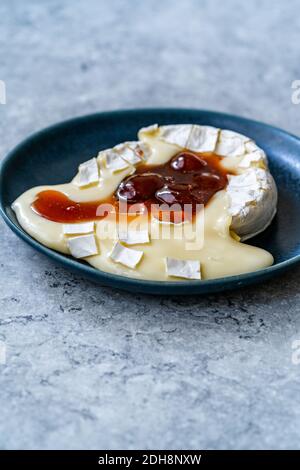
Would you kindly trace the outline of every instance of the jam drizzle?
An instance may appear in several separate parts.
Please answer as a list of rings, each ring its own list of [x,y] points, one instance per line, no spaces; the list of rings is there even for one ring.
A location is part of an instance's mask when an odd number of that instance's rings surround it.
[[[129,208],[134,204],[141,204],[150,209],[152,204],[159,205],[163,204],[168,206],[176,204],[183,210],[185,204],[190,204],[194,215],[198,204],[207,204],[213,195],[227,185],[227,172],[220,164],[221,157],[214,154],[199,154],[188,151],[183,151],[174,156],[170,161],[162,165],[150,165],[140,164],[133,175],[126,178],[120,183],[113,197],[106,201],[78,202],[73,201],[61,192],[53,190],[40,191],[32,205],[32,209],[41,216],[50,220],[63,223],[75,223],[100,219],[108,214],[109,210],[103,211],[99,216],[97,212],[100,204],[108,203],[118,212],[118,201],[126,201]]]

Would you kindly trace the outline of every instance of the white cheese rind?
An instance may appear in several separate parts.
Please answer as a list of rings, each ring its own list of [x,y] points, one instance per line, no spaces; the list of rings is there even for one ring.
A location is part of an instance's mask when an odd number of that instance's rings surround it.
[[[267,158],[265,152],[257,146],[254,142],[251,141],[245,144],[245,146],[246,153],[241,162],[240,160],[239,167],[244,168],[248,168],[250,167],[252,163],[258,164],[263,167],[267,169]]]
[[[116,242],[109,256],[113,261],[121,264],[132,269],[136,267],[142,259],[143,253],[142,251],[132,249],[124,246],[120,243]]]
[[[119,240],[129,245],[150,243],[149,242],[149,240],[150,242],[148,230],[127,230],[127,232],[125,231],[119,231]]]
[[[272,176],[268,170],[255,167],[251,167],[238,176],[230,176],[228,185],[226,191],[229,197],[229,212],[232,216],[232,221],[231,228],[244,240],[248,239],[256,235],[265,229],[271,222],[276,212],[277,202],[277,190],[276,185]]]
[[[155,125],[140,129],[139,135],[154,135],[165,142],[188,150],[200,152],[214,152],[221,156],[227,156],[231,157],[242,156],[247,153],[251,153],[251,149],[247,149],[247,144],[252,142],[250,138],[236,132],[228,130],[221,130],[212,126],[205,126],[193,124],[179,124],[175,125],[168,125],[159,127]]]
[[[214,127],[208,126],[193,125],[189,137],[187,144],[187,149],[194,151],[201,152],[214,152],[217,142],[219,131],[220,130]]]
[[[144,160],[146,160],[150,157],[152,152],[151,148],[148,143],[137,141],[129,141],[118,145],[113,148],[112,151],[117,153],[126,161],[132,165],[135,165],[139,163]]]
[[[137,141],[133,141],[135,142],[128,142],[128,146],[132,149],[134,150],[135,154],[141,158],[142,160],[146,160],[151,156],[152,152],[152,150],[149,144],[145,142]]]
[[[98,249],[96,241],[94,234],[89,234],[73,237],[69,237],[67,240],[67,244],[69,249],[72,256],[76,258],[83,258],[94,255],[98,255]]]
[[[79,170],[78,185],[81,187],[87,186],[91,184],[96,183],[99,181],[99,170],[96,158],[93,158],[79,165]]]
[[[94,231],[94,227],[95,223],[93,222],[87,222],[85,223],[79,223],[63,224],[63,232],[65,235],[80,234],[89,233]]]
[[[197,260],[188,260],[176,259],[168,257],[165,260],[167,275],[173,277],[178,277],[188,279],[196,279],[201,280],[200,262]]]
[[[168,143],[176,145],[183,148],[187,148],[189,138],[193,125],[189,124],[185,124],[183,125],[170,125],[159,127],[160,131],[159,138],[167,142]]]
[[[112,150],[108,150],[105,155],[105,157],[106,167],[112,171],[112,173],[113,173],[124,170],[125,169],[129,166],[128,162],[123,159],[116,151]]]
[[[133,165],[134,165],[141,162],[142,160],[136,153],[133,149],[128,146],[124,146],[120,151],[122,158],[129,163]]]
[[[246,152],[246,146],[245,148],[246,143],[250,141],[251,139],[241,134],[232,131],[226,130],[221,130],[218,141],[215,151],[218,155],[228,157],[243,156]]]
[[[248,168],[250,167],[252,163],[265,163],[265,159],[263,153],[264,152],[258,151],[251,153],[245,155],[239,164],[239,167],[244,168]]]

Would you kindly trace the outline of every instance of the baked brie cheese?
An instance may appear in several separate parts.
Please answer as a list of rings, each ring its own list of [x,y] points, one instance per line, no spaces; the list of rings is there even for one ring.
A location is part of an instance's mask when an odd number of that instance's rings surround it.
[[[97,269],[135,278],[168,281],[186,280],[190,282],[250,272],[270,266],[273,262],[273,256],[265,250],[243,243],[267,228],[276,213],[277,201],[277,191],[275,182],[269,170],[266,154],[250,138],[232,131],[191,124],[159,126],[155,124],[141,129],[138,133],[138,140],[121,143],[110,149],[103,150],[79,166],[77,173],[71,182],[52,186],[41,186],[30,189],[20,196],[12,205],[21,226],[34,238],[50,248],[86,261]]]

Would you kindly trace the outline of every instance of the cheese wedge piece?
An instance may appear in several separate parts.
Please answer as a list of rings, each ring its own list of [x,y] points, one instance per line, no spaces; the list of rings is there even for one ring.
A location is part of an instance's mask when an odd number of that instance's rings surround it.
[[[247,153],[251,153],[257,151],[257,150],[261,150],[264,153],[260,147],[258,147],[258,146],[254,141],[250,140],[249,141],[245,143],[245,148]]]
[[[239,167],[243,168],[247,168],[251,166],[253,162],[254,163],[260,167],[263,168],[268,168],[266,153],[253,142],[251,141],[245,144],[246,153],[242,160],[241,161],[240,160]]]
[[[245,155],[239,164],[239,167],[244,168],[248,168],[250,167],[252,163],[264,163],[265,159],[262,151],[257,151],[249,154],[247,154]]]
[[[95,223],[92,221],[93,222],[79,223],[63,224],[63,232],[65,235],[80,234],[89,233],[94,231],[94,227]]]
[[[242,156],[246,153],[246,149],[245,144],[251,140],[250,138],[238,133],[232,131],[226,130],[221,130],[218,142],[215,151],[218,155],[223,156],[229,157]]]
[[[131,249],[124,246],[120,243],[116,242],[109,256],[112,260],[125,266],[131,268],[135,268],[141,260],[143,255],[143,252],[138,250]]]
[[[166,270],[168,275],[174,277],[178,277],[188,279],[201,279],[200,262],[197,260],[188,260],[176,259],[167,257],[165,260],[166,266]]]
[[[193,151],[202,152],[212,152],[215,150],[219,133],[219,129],[215,128],[216,127],[207,126],[193,125],[189,137],[186,148]]]
[[[186,124],[181,125],[177,125],[163,126],[159,128],[159,138],[170,144],[174,144],[180,147],[199,152],[212,152],[215,150],[218,138],[219,129],[211,126],[205,126]],[[148,132],[147,128],[142,130],[145,133],[154,131],[150,127]]]
[[[67,238],[67,244],[69,249],[72,256],[76,258],[83,258],[94,255],[98,255],[98,249],[96,241],[94,234],[89,234],[73,237]]]
[[[141,162],[142,160],[133,149],[128,146],[124,145],[123,149],[120,150],[121,155],[124,160],[133,165],[134,165]]]
[[[148,230],[127,230],[127,232],[123,231],[119,231],[119,240],[129,245],[150,243],[149,242],[149,240],[150,242]]]
[[[181,125],[169,125],[160,127],[160,133],[159,138],[171,144],[174,144],[178,146],[183,148],[187,148],[187,146],[190,135],[193,125],[189,124],[185,124]]]
[[[105,157],[106,167],[112,171],[112,173],[114,173],[122,170],[128,167],[129,166],[128,162],[123,159],[118,153],[112,150],[108,150],[106,153]]]
[[[81,187],[87,186],[91,184],[96,183],[99,181],[99,170],[96,158],[93,158],[79,165],[79,172],[78,185]]]
[[[135,165],[139,163],[144,160],[147,160],[151,155],[152,151],[150,145],[145,142],[135,141],[129,141],[117,145],[110,151],[118,153],[123,159],[132,165]]]
[[[151,157],[152,151],[152,150],[149,144],[145,142],[137,141],[133,141],[135,142],[128,142],[128,146],[132,149],[133,149],[137,156],[138,155],[142,160],[146,160]]]

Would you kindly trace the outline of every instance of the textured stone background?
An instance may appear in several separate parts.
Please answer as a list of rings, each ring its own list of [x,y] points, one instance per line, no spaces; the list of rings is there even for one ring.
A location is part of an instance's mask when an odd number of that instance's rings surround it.
[[[91,284],[57,266],[24,244],[1,222],[0,264],[0,338],[7,346],[7,363],[0,366],[0,448],[300,448],[300,367],[292,364],[292,340],[300,337],[299,268],[274,281],[259,286],[225,294],[186,298],[163,298],[129,294]],[[291,104],[291,82],[299,77],[300,1],[177,0],[43,1],[2,0],[0,4],[0,78],[7,83],[7,106],[0,105],[0,157],[29,133],[62,119],[96,111],[120,108],[154,106],[174,106],[207,108],[234,113],[275,124],[299,135],[300,106]]]

